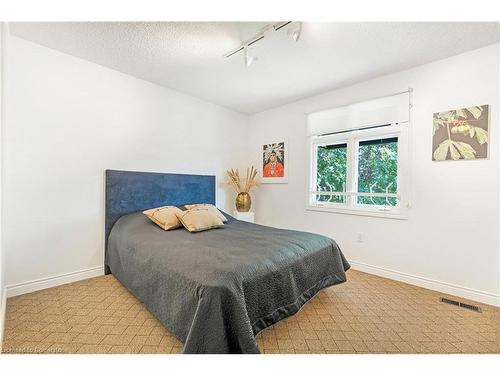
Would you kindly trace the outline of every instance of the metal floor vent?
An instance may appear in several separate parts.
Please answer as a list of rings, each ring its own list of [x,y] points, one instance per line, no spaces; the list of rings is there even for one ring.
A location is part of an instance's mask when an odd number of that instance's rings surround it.
[[[441,302],[453,305],[471,310],[477,312],[481,313],[482,311],[480,307],[478,306],[468,304],[453,300],[442,297],[440,298],[440,302]]]

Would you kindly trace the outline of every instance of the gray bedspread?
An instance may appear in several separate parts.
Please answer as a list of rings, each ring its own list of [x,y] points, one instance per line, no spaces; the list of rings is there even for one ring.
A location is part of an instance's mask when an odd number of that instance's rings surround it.
[[[261,330],[295,313],[320,290],[328,286],[346,281],[346,271],[349,265],[335,242],[327,237],[305,232],[278,229],[239,221],[229,216],[229,220],[223,228],[196,233],[191,233],[182,228],[165,232],[140,213],[133,213],[120,218],[113,227],[109,238],[106,262],[114,276],[146,306],[148,310],[166,326],[184,345],[184,353],[260,353],[254,336]]]

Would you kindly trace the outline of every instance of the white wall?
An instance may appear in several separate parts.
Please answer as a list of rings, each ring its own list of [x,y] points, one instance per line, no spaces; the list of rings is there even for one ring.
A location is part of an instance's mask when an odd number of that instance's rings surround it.
[[[0,22],[0,351],[2,347],[5,317],[5,299],[6,295],[5,290],[5,284],[4,280],[5,274],[4,270],[5,264],[3,254],[3,248],[2,244],[3,240],[2,233],[2,204],[3,200],[2,196],[3,190],[2,192],[3,157],[2,159],[3,150],[2,146],[3,138],[4,112],[4,73],[5,69],[4,58],[4,31],[6,27],[5,23]]]
[[[104,169],[118,169],[184,173],[215,174],[220,184],[224,178],[224,171],[230,167],[241,167],[242,158],[241,147],[247,127],[247,116],[226,109],[52,50],[15,37],[9,37],[8,57],[9,68],[7,118],[5,131],[4,230],[8,266],[7,282],[9,286],[82,270],[100,272],[103,264],[104,190]],[[220,187],[217,194],[218,206],[229,210],[234,202],[232,194]],[[27,291],[18,285],[17,292]],[[46,282],[39,287],[52,285]]]
[[[316,232],[330,236],[337,240],[348,259],[358,268],[424,286],[490,303],[500,304],[499,265],[499,124],[498,120],[499,100],[499,45],[487,47],[406,71],[382,77],[257,114],[250,118],[250,151],[253,162],[258,166],[261,144],[286,137],[290,141],[289,184],[263,185],[253,193],[257,220],[261,223]],[[408,221],[309,211],[305,210],[308,164],[305,112],[348,104],[404,90],[410,87],[414,88],[411,131],[412,159],[412,205]],[[434,112],[481,104],[491,104],[490,139],[490,160],[447,162],[431,161],[432,127],[432,116]],[[356,240],[358,232],[363,234],[364,242],[359,244]]]

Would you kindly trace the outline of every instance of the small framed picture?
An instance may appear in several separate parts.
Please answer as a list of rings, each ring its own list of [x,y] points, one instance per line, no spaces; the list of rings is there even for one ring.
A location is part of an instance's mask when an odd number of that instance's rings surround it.
[[[261,182],[264,183],[288,183],[288,142],[285,140],[280,141],[269,143],[262,145],[261,156],[262,165],[261,170],[262,175]]]

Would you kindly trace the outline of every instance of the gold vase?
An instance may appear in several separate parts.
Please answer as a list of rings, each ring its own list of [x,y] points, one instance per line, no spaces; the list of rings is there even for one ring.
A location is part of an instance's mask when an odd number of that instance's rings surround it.
[[[247,212],[250,210],[251,206],[251,198],[249,194],[245,192],[241,192],[237,195],[236,200],[236,208],[238,212]]]

